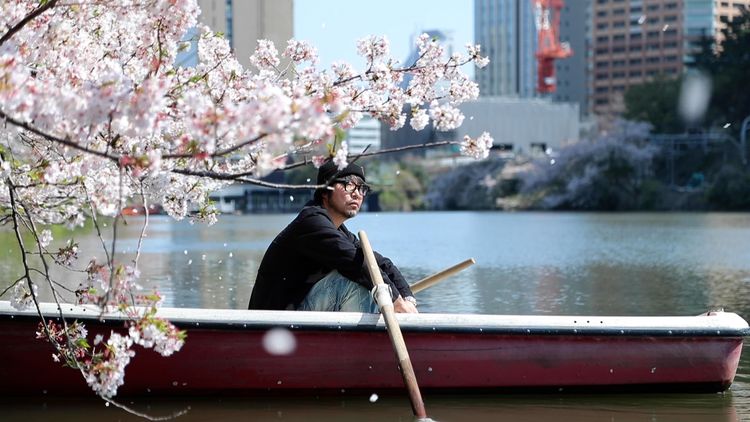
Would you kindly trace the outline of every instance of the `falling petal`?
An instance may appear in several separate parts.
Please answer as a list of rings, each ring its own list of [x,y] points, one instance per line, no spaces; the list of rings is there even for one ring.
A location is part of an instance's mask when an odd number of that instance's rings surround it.
[[[263,340],[263,347],[270,355],[288,355],[294,352],[296,348],[296,339],[292,332],[283,328],[273,328],[265,333]]]
[[[691,72],[686,75],[682,83],[679,100],[679,112],[683,119],[689,124],[694,124],[701,120],[706,111],[711,94],[711,80],[706,76],[697,72]]]

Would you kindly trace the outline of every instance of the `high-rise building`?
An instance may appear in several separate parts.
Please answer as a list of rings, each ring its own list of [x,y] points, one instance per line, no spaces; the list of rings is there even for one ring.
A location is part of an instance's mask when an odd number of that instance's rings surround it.
[[[683,0],[684,6],[685,39],[686,55],[693,51],[697,46],[697,42],[703,37],[712,37],[719,45],[723,38],[721,30],[725,28],[727,23],[735,17],[740,15],[742,10],[750,7],[750,0],[719,1],[703,0]],[[686,62],[690,62],[690,56],[685,57]]]
[[[356,125],[348,130],[346,138],[349,154],[360,154],[364,152],[372,152],[380,150],[381,144],[381,123],[376,119],[369,117],[365,117]]]
[[[273,41],[280,53],[286,48],[286,42],[293,37],[293,0],[197,0],[201,10],[200,21],[208,26],[215,32],[222,32],[227,38],[239,62],[245,67],[249,67],[249,58],[256,48],[258,39],[267,39]],[[189,54],[183,56],[180,62],[190,66],[191,58]]]
[[[685,62],[689,61],[694,44],[701,36],[709,36],[720,42],[721,29],[743,8],[750,7],[750,0],[717,1],[713,0],[594,0],[592,7],[590,62],[590,94],[589,109],[598,114],[618,114],[624,111],[623,94],[628,87],[658,77],[676,77],[683,72]]]
[[[591,0],[567,0],[560,13],[560,41],[568,43],[573,52],[572,56],[555,62],[555,68],[557,83],[557,90],[551,97],[557,102],[568,102],[577,103],[582,114],[586,114],[588,110],[588,54],[587,43],[590,27]]]
[[[490,58],[490,62],[486,68],[476,72],[481,96],[500,96],[531,97],[535,96],[536,76],[536,60],[535,55],[537,39],[532,3],[528,0],[474,0],[475,42],[482,46],[482,53]]]
[[[618,114],[624,111],[623,95],[627,88],[658,76],[674,77],[680,74],[683,68],[683,25],[682,4],[681,0],[595,0],[592,9],[592,49],[591,108],[595,114]]]
[[[474,0],[475,28],[475,42],[482,46],[482,54],[487,55],[491,61],[487,67],[476,72],[476,79],[482,96],[508,96],[526,98],[539,96],[536,91],[538,62],[536,57],[538,38],[532,0]],[[582,113],[588,111],[587,56],[587,41],[590,21],[589,17],[591,0],[567,0],[560,14],[559,38],[561,42],[567,42],[572,49],[574,56],[556,61],[555,66],[557,90],[549,97],[555,102],[577,102]]]

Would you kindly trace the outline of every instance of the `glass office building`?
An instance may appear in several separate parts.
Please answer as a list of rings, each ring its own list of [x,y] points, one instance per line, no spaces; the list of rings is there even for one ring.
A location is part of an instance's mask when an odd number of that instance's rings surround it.
[[[474,0],[475,28],[475,43],[482,45],[482,53],[490,58],[490,63],[486,68],[476,72],[476,77],[482,96],[502,96],[533,97],[535,92],[536,76],[536,60],[535,55],[537,40],[532,4],[529,0]]]

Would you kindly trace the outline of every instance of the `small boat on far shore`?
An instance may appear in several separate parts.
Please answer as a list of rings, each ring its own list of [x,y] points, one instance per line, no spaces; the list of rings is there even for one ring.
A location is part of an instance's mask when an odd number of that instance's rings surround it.
[[[130,216],[144,215],[147,211],[149,215],[155,215],[166,214],[162,206],[158,204],[150,204],[147,208],[142,205],[132,205],[124,207],[121,211],[123,215]]]
[[[734,313],[718,311],[696,316],[621,317],[617,316],[548,316],[449,314],[397,314],[420,387],[425,391],[529,390],[570,391],[686,391],[715,392],[727,390],[736,375],[744,337],[750,333],[747,322]],[[125,384],[118,394],[201,394],[222,393],[254,394],[364,390],[372,393],[405,388],[380,314],[161,308],[158,313],[189,333],[183,349],[167,359],[135,345],[137,353],[126,370]],[[36,310],[17,311],[7,302],[0,302],[0,393],[7,395],[80,394],[89,390],[79,373],[52,361],[50,344],[34,338],[39,320]],[[62,305],[67,319],[85,323],[90,336],[124,330],[122,315],[106,313],[100,321],[98,307]],[[294,347],[286,354],[274,354],[262,345],[266,336],[272,328],[282,328],[293,340]],[[45,303],[40,307],[46,318],[57,318],[57,305]]]

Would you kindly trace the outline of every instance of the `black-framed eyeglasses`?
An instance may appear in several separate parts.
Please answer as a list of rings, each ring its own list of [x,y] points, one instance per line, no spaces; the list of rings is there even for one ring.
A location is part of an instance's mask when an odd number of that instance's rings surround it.
[[[346,192],[351,194],[357,191],[360,195],[365,196],[371,191],[371,187],[365,183],[360,184],[350,180],[340,179],[342,180],[336,180],[336,183],[340,183],[343,187]]]

